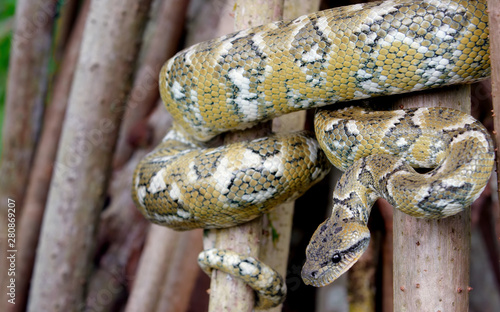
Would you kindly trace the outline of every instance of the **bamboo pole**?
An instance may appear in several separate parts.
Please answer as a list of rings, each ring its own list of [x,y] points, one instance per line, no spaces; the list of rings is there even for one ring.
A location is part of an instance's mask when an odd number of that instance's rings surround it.
[[[93,1],[85,28],[81,51],[70,96],[68,109],[57,156],[56,166],[50,189],[46,214],[43,221],[39,251],[37,255],[28,311],[76,311],[85,306],[85,287],[95,240],[95,235],[100,210],[103,206],[113,150],[116,143],[120,118],[129,86],[143,28],[151,0],[133,1],[110,0],[112,1]]]
[[[500,145],[500,135],[499,137],[500,127],[500,36],[498,35],[500,31],[500,3],[496,0],[488,0],[488,9],[490,34],[489,38],[490,42],[490,55],[492,72],[491,74],[492,94],[493,116],[494,132],[493,132],[496,145],[496,169],[498,174],[498,168],[500,168],[500,152],[498,148]],[[497,190],[500,196],[500,179],[497,177]]]
[[[6,255],[7,250],[17,250],[16,244],[7,246],[7,217],[9,205],[13,209],[15,220],[19,221],[30,170],[41,125],[45,98],[48,82],[48,65],[51,45],[53,40],[52,31],[56,9],[57,0],[47,0],[35,1],[21,0],[16,2],[15,28],[11,44],[4,119],[2,133],[2,151],[0,169],[0,200],[1,204],[0,215],[0,249],[3,256],[0,259],[0,283],[1,289],[15,292],[15,288],[6,288],[16,283],[16,276],[8,276],[7,256],[15,256],[16,252],[10,252]],[[2,291],[0,298],[0,308],[6,305],[10,305],[7,300],[12,298],[15,303],[15,296],[10,294],[7,298],[7,291]]]
[[[254,306],[254,295],[253,290],[243,283],[243,282],[217,270],[213,270],[211,280],[209,312],[224,311],[252,311]],[[209,248],[214,242],[216,248],[225,249],[230,249],[237,252],[258,258],[260,250],[260,241],[262,229],[262,218],[259,218],[236,227],[211,231],[216,238],[212,237],[204,241],[204,249]],[[257,1],[236,1],[235,18],[235,30],[239,30],[281,19],[282,15],[282,6],[283,4],[281,0],[261,0]],[[271,123],[267,122],[248,130],[235,132],[225,136],[225,143],[228,143],[256,138],[268,134],[271,128]]]
[[[36,152],[24,203],[23,213],[20,219],[18,247],[19,252],[17,266],[19,274],[18,284],[16,286],[16,296],[19,303],[9,306],[9,312],[25,311],[29,285],[31,278],[42,220],[44,212],[55,159],[70,89],[72,82],[86,18],[90,1],[85,1],[65,52],[60,71],[56,79],[52,95],[52,100],[46,111],[39,145]]]
[[[408,312],[427,311],[452,311],[459,312],[468,311],[469,290],[470,246],[470,208],[458,214],[440,220],[419,219],[406,215],[398,210],[394,212],[394,288],[394,311]],[[453,108],[466,112],[470,112],[470,86],[456,86],[444,89],[411,95],[402,98],[396,102],[395,106],[404,108],[441,106]]]

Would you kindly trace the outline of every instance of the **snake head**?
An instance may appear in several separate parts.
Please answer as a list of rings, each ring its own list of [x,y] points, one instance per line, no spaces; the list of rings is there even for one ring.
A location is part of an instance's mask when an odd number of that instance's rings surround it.
[[[351,220],[332,217],[328,219],[319,226],[313,235],[306,250],[306,260],[301,273],[304,283],[310,285],[317,287],[325,286],[331,283],[350,268],[357,261],[367,248],[369,243],[370,235],[368,228],[363,224]]]

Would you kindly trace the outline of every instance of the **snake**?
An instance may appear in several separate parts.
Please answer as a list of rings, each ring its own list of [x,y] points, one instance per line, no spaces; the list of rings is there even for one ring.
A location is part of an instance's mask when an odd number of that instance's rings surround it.
[[[332,282],[352,266],[368,246],[370,234],[366,225],[374,201],[380,197],[387,199],[395,208],[419,218],[443,218],[460,212],[479,196],[491,175],[494,159],[493,144],[485,127],[467,114],[444,108],[424,108],[389,111],[369,109],[337,103],[475,82],[488,77],[490,73],[487,6],[485,0],[389,0],[336,8],[317,12],[288,21],[280,21],[248,29],[197,44],[179,52],[164,64],[159,75],[159,87],[162,100],[174,120],[174,125],[159,145],[139,162],[133,176],[132,196],[139,210],[151,222],[179,230],[225,228],[246,222],[268,212],[278,203],[299,197],[328,173],[332,164],[344,171],[334,191],[332,215],[317,228],[307,248],[302,277],[306,285],[323,286]],[[222,270],[243,279],[256,292],[256,308],[265,309],[278,305],[285,299],[286,285],[279,274],[256,258],[240,255],[228,250],[208,249],[199,254],[198,261],[204,271]],[[305,131],[271,136],[213,147],[213,138],[225,132],[252,127],[260,122],[288,113],[312,108],[316,109],[314,133]],[[430,168],[427,173],[417,173],[414,168]]]

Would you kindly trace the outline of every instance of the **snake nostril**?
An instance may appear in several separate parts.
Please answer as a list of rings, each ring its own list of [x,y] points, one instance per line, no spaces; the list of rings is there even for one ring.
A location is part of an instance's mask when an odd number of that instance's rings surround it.
[[[313,271],[309,274],[314,278],[316,278],[318,271]]]

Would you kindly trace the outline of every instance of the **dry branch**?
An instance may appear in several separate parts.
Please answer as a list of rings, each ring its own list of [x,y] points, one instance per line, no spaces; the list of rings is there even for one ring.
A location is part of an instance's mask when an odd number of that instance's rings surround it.
[[[468,295],[470,259],[470,208],[458,214],[441,220],[418,219],[405,214],[398,210],[394,212],[394,290],[394,311],[454,311],[459,312],[468,311]],[[457,109],[466,112],[470,112],[470,86],[459,86],[440,90],[410,95],[400,99],[394,106],[403,108],[442,106]]]
[[[197,259],[198,254],[202,251],[202,230],[198,229],[196,230],[180,233],[179,241],[172,257],[172,260],[166,271],[168,274],[162,285],[159,300],[156,309],[157,312],[183,312],[187,310],[191,297],[191,293],[194,288],[197,277],[199,273],[204,274],[198,266]]]
[[[181,312],[186,311],[197,276],[200,271],[197,265],[197,256],[201,249],[201,231],[178,232],[162,226],[152,225],[149,231],[146,246],[142,255],[134,282],[133,289],[125,310],[129,312],[142,311],[175,312]]]
[[[0,201],[2,205],[0,212],[0,222],[2,230],[0,234],[0,250],[4,252],[13,248],[7,248],[7,204],[9,199],[15,201],[17,221],[21,216],[21,210],[23,204],[26,187],[40,129],[48,80],[48,64],[52,39],[52,32],[57,0],[30,1],[26,0],[21,0],[16,3],[16,24],[11,46],[4,121],[2,132],[2,157],[0,167]],[[0,285],[3,289],[7,289],[7,267],[6,257],[0,257]],[[7,292],[3,291],[0,297],[1,301],[0,306],[7,305]]]
[[[88,279],[89,283],[86,300],[86,311],[114,311],[120,298],[125,296],[130,276],[129,271],[135,272],[136,260],[142,249],[149,224],[136,208],[130,194],[132,183],[131,177],[139,159],[145,155],[146,151],[140,151],[120,171],[114,173],[108,190],[110,201],[109,207],[102,213],[97,242],[98,246],[97,250],[104,250],[98,253],[95,262],[99,263],[97,268]]]
[[[116,143],[120,118],[124,110],[125,96],[128,91],[143,29],[151,0],[133,1],[110,0],[112,1],[93,1],[85,28],[82,45],[58,151],[56,165],[51,185],[37,256],[32,287],[30,295],[29,311],[75,311],[81,309],[84,305],[85,282],[90,268],[90,260],[95,247],[95,235],[109,177],[112,153]]]
[[[13,198],[18,206],[22,206],[23,196],[25,192],[37,137],[40,130],[43,110],[44,98],[46,94],[48,78],[48,64],[52,39],[52,30],[57,1],[51,0],[34,2],[21,0],[17,2],[16,17],[16,25],[11,46],[9,69],[9,78],[7,84],[6,109],[3,132],[2,162],[0,180],[0,189],[2,202],[7,202],[7,198]]]
[[[60,64],[64,56],[68,42],[74,31],[72,30],[76,27],[75,23],[78,18],[77,15],[84,11],[88,11],[88,4],[86,4],[87,0],[81,1],[81,3],[77,0],[68,0],[63,2],[59,1],[58,13],[56,21],[54,37],[55,37],[54,44],[53,52],[52,53],[53,57],[53,61],[57,67]]]
[[[51,102],[44,116],[44,124],[39,145],[36,152],[31,173],[22,214],[19,225],[18,256],[17,266],[19,278],[16,287],[17,304],[8,307],[10,312],[25,310],[28,292],[29,283],[31,279],[37,244],[51,178],[54,163],[69,94],[76,65],[86,17],[90,1],[86,1],[82,9],[68,45],[61,65],[61,69],[56,79]]]
[[[132,146],[130,141],[134,127],[139,122],[144,119],[154,108],[159,97],[158,88],[159,83],[158,78],[161,67],[166,60],[172,56],[177,50],[179,42],[183,29],[183,25],[187,8],[189,1],[185,0],[166,0],[161,1],[153,32],[148,41],[150,42],[145,57],[135,75],[133,86],[131,90],[121,128],[113,163],[113,168],[120,168],[130,157],[133,151],[134,146]]]
[[[498,148],[500,145],[500,138],[499,134],[500,130],[500,36],[498,35],[500,32],[500,3],[496,0],[488,0],[488,10],[490,34],[489,38],[490,42],[490,51],[491,67],[492,103],[493,106],[494,138],[496,148],[496,163],[497,173],[500,166],[500,152]],[[497,190],[500,195],[500,179],[497,178]]]
[[[288,260],[294,212],[295,201],[290,201],[277,206],[263,218],[262,232],[259,259],[277,271],[286,280]],[[306,111],[299,111],[273,119],[272,131],[286,133],[294,131],[303,130],[306,119]],[[284,0],[284,6],[283,19],[286,20],[295,18],[299,16],[317,11],[319,8],[319,0],[305,2],[298,0]],[[271,312],[278,312],[282,310],[282,305],[281,305],[267,311]]]
[[[184,233],[174,231],[168,228],[156,225],[151,225],[149,231],[145,247],[142,254],[132,288],[132,292],[128,300],[125,312],[146,311],[155,311],[159,300],[160,293],[168,272],[168,268],[174,251],[177,245],[180,235]]]
[[[254,304],[254,293],[245,283],[226,274],[213,269],[211,282],[209,311],[213,312],[218,311],[252,311]],[[262,229],[262,217],[257,219],[239,226],[230,228],[210,231],[211,233],[215,233],[215,247],[222,249],[230,249],[239,253],[259,258],[259,246]],[[239,30],[281,19],[282,15],[282,1],[265,0],[251,2],[249,1],[236,1],[235,22],[235,30]],[[271,129],[271,123],[269,122],[257,126],[251,129],[232,133],[226,136],[225,140],[225,144],[233,142],[253,139],[268,134]],[[210,248],[208,241],[204,241],[204,248]]]
[[[188,1],[171,0],[161,2],[155,21],[150,22],[152,33],[148,40],[150,44],[144,47],[145,57],[140,66],[136,75],[127,106],[113,162],[115,168],[123,167],[123,163],[128,160],[124,168],[134,168],[147,151],[140,149],[130,158],[133,147],[147,145],[148,149],[158,144],[165,133],[171,127],[172,119],[158,99],[158,74],[161,66],[177,49],[179,38],[182,32],[185,13]],[[126,311],[154,311],[157,307],[165,290],[163,285],[167,283],[166,279],[170,271],[171,256],[175,251],[180,234],[169,229],[153,225],[149,230],[146,245],[141,255],[139,264],[133,280],[131,294],[126,306]],[[169,292],[180,297],[185,297],[190,294],[180,295],[177,289],[168,289]],[[151,110],[156,107],[146,126],[146,121]],[[185,285],[189,285],[189,280],[185,279]],[[186,269],[193,271],[191,266]],[[130,170],[129,178],[133,175]],[[127,192],[131,188],[126,188]]]
[[[160,305],[164,305],[164,297],[175,298],[176,304],[173,311],[182,311],[182,306],[187,304],[190,294],[190,289],[194,284],[196,276],[190,275],[194,272],[198,273],[196,261],[196,256],[189,255],[189,253],[199,253],[201,247],[196,248],[193,244],[186,241],[181,242],[193,248],[186,250],[180,241],[185,239],[194,240],[193,233],[180,233],[167,228],[156,225],[152,225],[149,230],[146,242],[133,282],[131,294],[126,306],[126,311],[153,311],[158,310]],[[153,134],[149,148],[158,144],[162,137],[171,126],[172,119],[163,106],[160,100],[149,121],[149,126]],[[128,168],[132,163],[134,168],[141,157],[147,152],[140,149],[129,161]],[[184,280],[182,287],[186,292],[181,292],[179,287],[175,288],[170,287],[176,276]],[[172,264],[176,257],[182,259],[193,258],[182,262],[184,262],[184,267],[172,269]],[[200,242],[201,245],[201,238],[197,238]]]
[[[382,286],[381,293],[381,312],[393,312],[393,256],[393,215],[394,217],[393,207],[385,200],[380,199],[378,202],[378,207],[384,223],[385,232],[381,244],[381,262],[382,278],[381,282]]]

